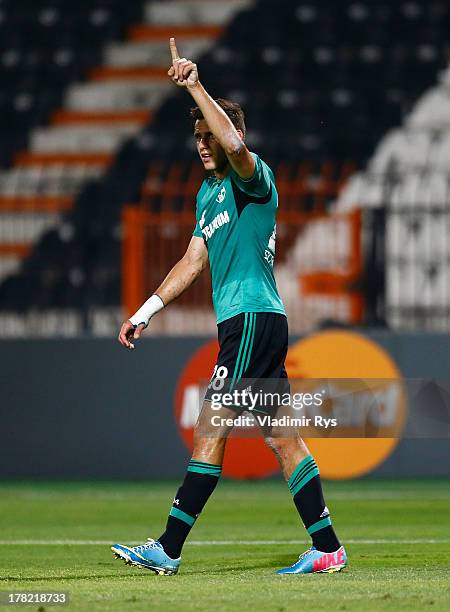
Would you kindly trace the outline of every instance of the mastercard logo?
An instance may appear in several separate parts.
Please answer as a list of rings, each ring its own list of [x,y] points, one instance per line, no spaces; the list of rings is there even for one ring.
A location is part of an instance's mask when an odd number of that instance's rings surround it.
[[[399,369],[386,351],[375,342],[358,333],[339,330],[330,330],[314,334],[295,343],[289,347],[286,363],[286,368],[291,379],[342,379],[342,386],[349,379],[373,379],[396,382],[402,389],[391,409],[393,421],[389,429],[389,437],[365,438],[304,438],[319,466],[323,477],[330,479],[345,479],[358,477],[370,472],[380,465],[391,455],[398,443],[406,418],[406,402]],[[201,383],[210,378],[215,364],[219,348],[216,340],[205,344],[191,356],[178,381],[175,397],[175,417],[180,435],[189,450],[193,449],[193,433],[202,399]],[[231,437],[227,442],[223,471],[224,476],[243,479],[262,478],[278,472],[280,467],[273,453],[267,447],[262,438]]]

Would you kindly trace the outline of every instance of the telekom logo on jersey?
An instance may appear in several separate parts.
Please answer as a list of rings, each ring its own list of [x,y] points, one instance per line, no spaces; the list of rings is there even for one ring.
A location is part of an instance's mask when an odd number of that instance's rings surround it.
[[[230,222],[228,211],[224,210],[214,217],[211,223],[204,227],[203,226],[205,222],[205,214],[204,212],[199,222],[201,229],[206,241],[211,238],[217,229]]]
[[[230,222],[229,215],[227,209],[221,212],[215,216],[211,223],[204,227],[206,210],[204,210],[200,219],[199,224],[202,231],[204,237],[207,242],[209,238],[211,238],[215,231],[224,225]],[[226,194],[226,188],[223,186],[216,198],[216,202],[221,203],[224,201]]]

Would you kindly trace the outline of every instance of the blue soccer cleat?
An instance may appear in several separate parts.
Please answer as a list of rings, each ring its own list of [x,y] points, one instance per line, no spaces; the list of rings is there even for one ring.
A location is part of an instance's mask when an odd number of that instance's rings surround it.
[[[299,557],[298,561],[291,566],[277,571],[276,573],[280,575],[295,574],[324,573],[331,573],[341,571],[348,563],[346,551],[342,545],[337,551],[329,553],[318,551],[314,546],[306,551]]]
[[[171,559],[165,552],[162,546],[159,542],[149,538],[146,544],[130,547],[119,544],[114,544],[111,548],[116,558],[124,560],[126,564],[132,565],[141,569],[149,569],[160,575],[175,575],[178,571],[181,561],[181,557],[177,559]]]

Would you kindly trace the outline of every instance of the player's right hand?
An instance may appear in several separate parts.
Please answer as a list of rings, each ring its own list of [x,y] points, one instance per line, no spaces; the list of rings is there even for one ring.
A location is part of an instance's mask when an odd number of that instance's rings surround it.
[[[174,37],[169,40],[172,61],[172,65],[168,71],[168,75],[177,86],[183,87],[189,89],[197,86],[199,81],[197,65],[193,62],[185,58],[180,58],[179,55]]]
[[[131,322],[132,321],[126,320],[122,325],[121,329],[119,333],[118,340],[121,345],[130,350],[134,350],[135,346],[132,340],[136,340],[139,339],[142,333],[145,328],[145,324],[142,323],[135,327]]]

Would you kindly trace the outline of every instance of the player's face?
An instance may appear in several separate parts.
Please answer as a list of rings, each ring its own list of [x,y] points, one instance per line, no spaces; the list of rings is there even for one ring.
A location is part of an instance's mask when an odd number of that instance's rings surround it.
[[[210,171],[221,171],[228,165],[228,160],[223,149],[211,132],[205,120],[201,119],[196,121],[194,131],[194,135],[196,142],[197,150],[203,163],[205,170]]]

